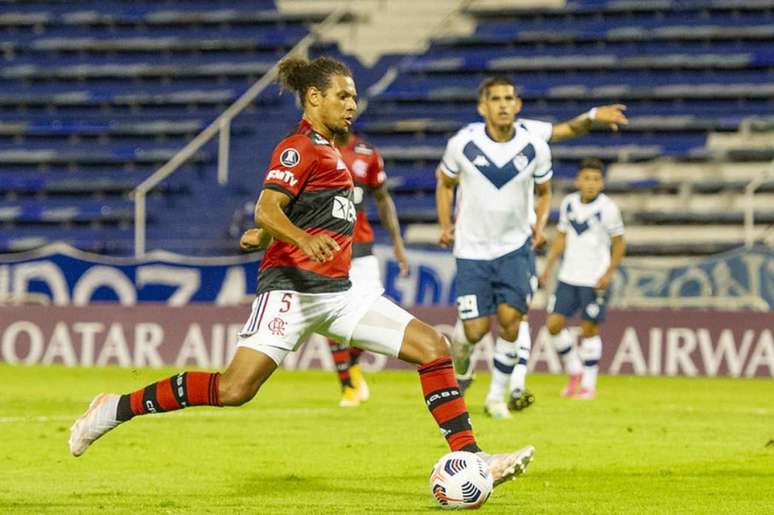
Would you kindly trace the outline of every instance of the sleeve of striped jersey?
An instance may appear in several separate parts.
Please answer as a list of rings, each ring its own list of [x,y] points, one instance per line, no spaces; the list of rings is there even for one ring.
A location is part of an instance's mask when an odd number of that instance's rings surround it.
[[[450,177],[455,178],[459,175],[460,171],[459,164],[456,156],[458,155],[457,149],[456,138],[452,138],[448,142],[439,167],[443,173]]]
[[[553,132],[553,126],[551,123],[537,120],[527,119],[521,119],[522,122],[529,131],[531,133],[544,141],[549,142]]]
[[[540,140],[535,141],[537,150],[536,155],[536,165],[533,174],[534,179],[537,184],[541,184],[550,180],[553,174],[550,149],[547,143]]]
[[[383,160],[380,154],[376,149],[372,147],[374,152],[369,163],[369,166],[366,178],[367,185],[372,188],[378,188],[385,182],[387,177],[384,168]]]
[[[624,226],[620,212],[617,206],[611,202],[608,206],[603,222],[605,228],[607,232],[611,237],[620,236],[624,234]]]
[[[316,160],[313,147],[305,140],[306,136],[293,136],[280,142],[273,152],[271,161],[264,178],[264,188],[276,190],[284,193],[293,198],[298,196],[307,180],[308,176],[315,168]]]
[[[566,196],[562,202],[560,206],[558,223],[556,228],[559,232],[566,233],[569,227],[569,223],[567,213],[568,198]]]

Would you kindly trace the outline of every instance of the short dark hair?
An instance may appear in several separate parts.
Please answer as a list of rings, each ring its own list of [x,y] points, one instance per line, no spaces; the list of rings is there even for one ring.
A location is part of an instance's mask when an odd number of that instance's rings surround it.
[[[483,80],[480,84],[478,88],[478,100],[481,101],[488,93],[489,88],[494,86],[501,85],[511,86],[516,88],[514,81],[507,77],[503,76],[496,76],[492,77],[489,77]]]
[[[278,79],[284,89],[294,91],[297,95],[302,106],[304,105],[306,92],[313,86],[323,92],[331,86],[331,75],[353,76],[350,68],[344,63],[332,58],[322,56],[311,61],[301,57],[289,57],[281,61],[278,68]]]
[[[599,171],[605,177],[605,166],[602,160],[598,158],[593,157],[589,157],[583,159],[580,163],[578,170],[578,172],[585,169],[590,169]]]

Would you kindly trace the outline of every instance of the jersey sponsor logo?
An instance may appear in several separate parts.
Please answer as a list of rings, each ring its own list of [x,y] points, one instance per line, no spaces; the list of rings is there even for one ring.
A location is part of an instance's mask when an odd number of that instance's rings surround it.
[[[293,167],[297,165],[300,161],[300,154],[296,149],[292,148],[288,148],[283,151],[280,156],[280,162],[285,166],[289,167]]]
[[[345,220],[354,224],[356,217],[356,212],[355,205],[348,197],[336,196],[333,198],[332,217]]]
[[[278,170],[270,170],[267,176],[267,181],[274,180],[285,182],[291,186],[295,186],[298,182],[298,180],[293,173],[289,171]]]

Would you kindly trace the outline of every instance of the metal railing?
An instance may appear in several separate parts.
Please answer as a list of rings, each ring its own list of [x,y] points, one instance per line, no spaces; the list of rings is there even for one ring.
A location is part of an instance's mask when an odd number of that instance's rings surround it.
[[[745,233],[745,247],[750,248],[754,245],[755,241],[754,210],[754,196],[757,189],[767,182],[774,181],[774,159],[766,171],[746,185],[745,190],[744,235]]]
[[[293,54],[306,55],[310,47],[316,42],[333,26],[340,22],[349,12],[348,6],[342,6],[328,16],[280,59],[257,81],[230,106],[167,162],[138,185],[131,194],[134,205],[134,251],[136,257],[143,257],[146,249],[146,197],[149,192],[174,172],[217,134],[219,134],[217,175],[219,184],[223,185],[228,182],[228,170],[230,143],[230,130],[232,120],[256,98],[268,86],[276,79],[279,61]]]

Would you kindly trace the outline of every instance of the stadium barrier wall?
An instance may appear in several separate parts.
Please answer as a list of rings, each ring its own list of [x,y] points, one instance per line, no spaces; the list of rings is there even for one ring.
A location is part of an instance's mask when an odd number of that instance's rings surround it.
[[[34,297],[41,303],[57,305],[86,305],[96,302],[112,302],[128,306],[148,302],[159,302],[174,306],[202,303],[221,305],[235,305],[250,301],[256,288],[259,254],[219,258],[192,258],[161,251],[151,252],[141,259],[107,257],[85,253],[62,244],[53,244],[33,252],[0,256],[0,301]],[[669,267],[621,266],[612,283],[612,307],[636,308],[673,307],[770,310],[774,307],[774,250],[764,247],[743,249],[696,261],[687,266]],[[390,246],[375,246],[375,252],[381,263],[386,294],[404,306],[427,305],[454,306],[456,297],[454,289],[455,263],[449,252],[409,249],[408,254],[411,270],[410,277],[401,277]],[[534,307],[541,307],[545,297],[541,291]]]
[[[9,307],[0,309],[0,363],[84,366],[158,367],[164,366],[222,368],[233,354],[239,331],[250,312],[250,307],[199,305],[180,307],[146,304],[130,307],[111,305],[79,307],[37,306]],[[604,350],[600,365],[602,373],[665,376],[686,376],[771,377],[774,373],[774,329],[770,313],[706,311],[640,310],[611,310],[602,330]],[[530,312],[533,349],[529,367],[535,371],[557,373],[561,371],[560,360],[550,344],[543,324],[545,312]],[[314,337],[298,351],[288,356],[284,365],[288,369],[334,368],[327,344],[321,337]],[[448,334],[455,319],[455,309],[448,307],[418,307],[411,310],[419,317]],[[366,370],[376,371],[388,368],[411,368],[399,361],[367,353],[363,361]],[[478,346],[473,358],[480,370],[488,365],[492,346],[490,337]],[[577,339],[579,328],[571,326],[571,334]]]

